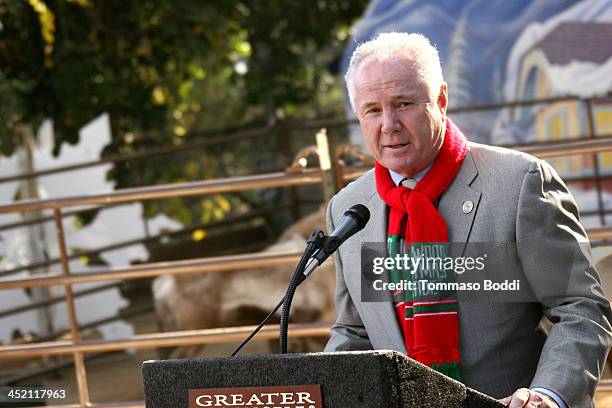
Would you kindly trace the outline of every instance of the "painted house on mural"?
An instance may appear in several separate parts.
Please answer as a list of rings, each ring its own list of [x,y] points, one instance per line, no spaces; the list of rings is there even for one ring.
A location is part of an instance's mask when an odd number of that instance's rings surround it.
[[[519,73],[516,89],[516,100],[527,100],[548,98],[557,96],[574,95],[583,97],[610,94],[612,88],[604,86],[607,81],[599,81],[598,78],[610,75],[612,63],[612,23],[603,22],[599,23],[566,21],[560,23],[524,53],[520,60]],[[580,100],[571,100],[518,108],[513,111],[513,121],[525,129],[533,127],[536,142],[557,141],[589,136],[590,132],[589,120],[593,121],[593,128],[596,136],[612,135],[612,99],[592,100],[592,115],[590,119],[588,104]],[[594,161],[592,156],[578,155],[551,159],[551,163],[562,176],[584,176],[593,174]],[[601,153],[599,157],[599,169],[602,174],[612,174],[612,153]]]

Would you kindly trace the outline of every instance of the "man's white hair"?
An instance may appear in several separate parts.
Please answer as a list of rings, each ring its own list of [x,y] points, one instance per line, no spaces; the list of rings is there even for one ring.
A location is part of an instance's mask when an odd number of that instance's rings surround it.
[[[361,65],[370,55],[374,55],[380,62],[395,57],[405,57],[413,61],[417,78],[427,85],[430,93],[438,92],[443,82],[442,70],[437,49],[433,46],[427,38],[421,34],[413,33],[385,32],[387,33],[380,33],[377,37],[358,46],[353,53],[345,77],[351,107],[355,110],[355,91],[353,82],[355,74]]]

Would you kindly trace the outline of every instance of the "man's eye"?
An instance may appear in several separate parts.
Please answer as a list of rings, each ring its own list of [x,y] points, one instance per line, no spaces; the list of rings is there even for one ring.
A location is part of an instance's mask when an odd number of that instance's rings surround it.
[[[372,114],[379,113],[380,111],[380,109],[378,108],[371,108],[367,110],[363,113],[366,114]]]
[[[416,102],[410,101],[401,101],[403,102],[399,102],[398,105],[400,107],[406,107],[411,108],[416,106],[417,104]]]

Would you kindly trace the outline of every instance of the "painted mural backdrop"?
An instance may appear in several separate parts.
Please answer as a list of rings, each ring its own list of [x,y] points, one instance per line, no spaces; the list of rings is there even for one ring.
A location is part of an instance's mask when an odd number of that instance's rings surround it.
[[[430,38],[439,50],[445,78],[449,85],[450,108],[572,95],[582,97],[602,97],[592,101],[593,130],[597,136],[612,136],[612,23],[612,0],[587,0],[583,1],[479,0],[464,1],[446,0],[429,1],[423,0],[372,0],[360,23],[354,29],[353,39],[343,58],[343,70],[347,68],[348,60],[356,45],[384,31],[420,32]],[[581,100],[567,101],[451,115],[471,140],[495,145],[541,142],[587,137],[589,133],[588,106]],[[568,179],[593,175],[596,170],[603,175],[612,175],[612,153],[597,154],[597,164],[593,156],[568,156],[549,160],[561,175]],[[606,208],[612,208],[612,184],[604,179],[602,192],[598,195],[591,182],[571,183],[570,188],[578,199],[583,212],[589,215],[600,203]],[[602,224],[596,216],[584,217],[586,225]],[[360,136],[355,132],[353,141],[357,142]]]

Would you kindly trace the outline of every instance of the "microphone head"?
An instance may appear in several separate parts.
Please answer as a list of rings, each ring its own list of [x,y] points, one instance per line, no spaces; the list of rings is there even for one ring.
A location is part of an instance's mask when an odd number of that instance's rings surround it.
[[[358,204],[353,206],[344,213],[338,224],[335,228],[325,240],[323,247],[312,256],[317,259],[319,265],[328,257],[346,240],[362,229],[368,221],[370,216],[369,210],[363,204]]]
[[[358,230],[364,229],[363,228],[368,222],[370,217],[370,213],[369,209],[365,206],[361,204],[356,204],[346,211],[345,215],[349,216],[354,219],[357,223],[359,228]]]

